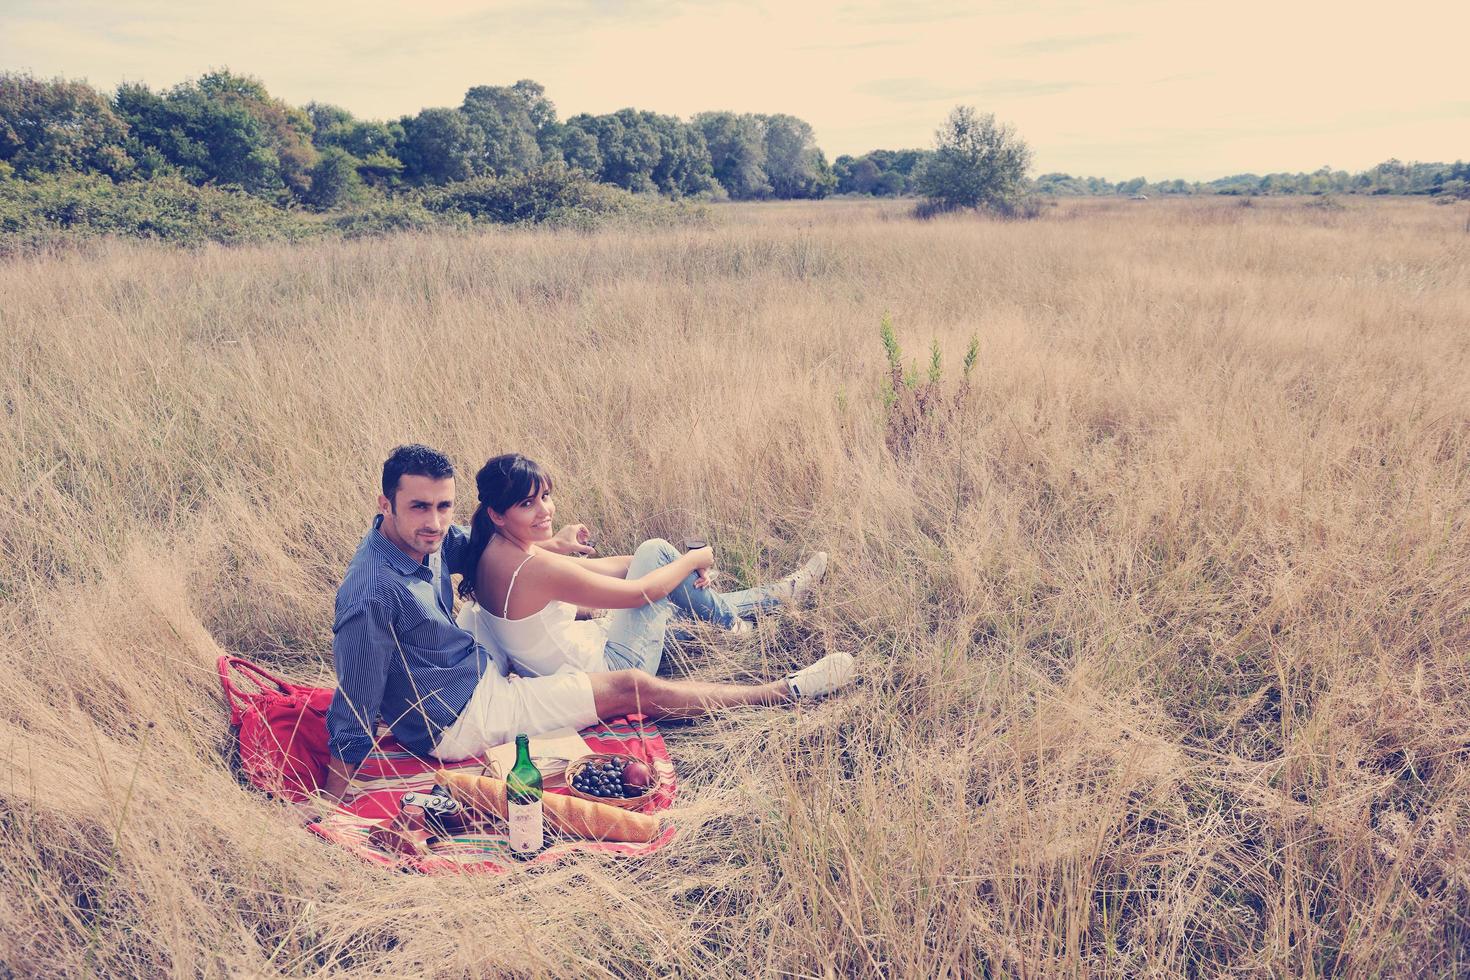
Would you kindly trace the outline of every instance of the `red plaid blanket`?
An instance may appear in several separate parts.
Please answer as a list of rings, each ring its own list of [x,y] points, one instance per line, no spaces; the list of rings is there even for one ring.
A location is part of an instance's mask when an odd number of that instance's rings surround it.
[[[500,872],[515,864],[554,862],[579,853],[639,856],[658,850],[674,838],[674,827],[667,827],[657,839],[648,843],[621,843],[568,839],[557,841],[528,862],[510,857],[508,840],[504,832],[457,836],[430,844],[431,856],[422,859],[385,853],[369,844],[368,834],[377,824],[396,815],[400,796],[411,791],[427,792],[432,786],[435,768],[481,770],[482,761],[473,759],[451,764],[421,759],[401,747],[390,735],[382,734],[377,749],[365,759],[354,782],[362,791],[345,808],[307,824],[308,830],[374,863],[426,874]],[[674,768],[657,728],[640,715],[587,727],[580,733],[594,752],[619,752],[637,757],[649,763],[659,782],[648,811],[670,808],[675,795]],[[566,788],[553,786],[546,791],[567,794]]]
[[[239,740],[242,774],[247,781],[283,800],[304,804],[324,776],[327,763],[326,714],[332,690],[290,683],[243,658],[220,656],[217,669],[230,711],[230,723]],[[484,764],[477,758],[450,764],[418,757],[401,746],[386,728],[378,728],[375,750],[360,765],[355,782],[360,791],[347,806],[323,817],[313,811],[307,820],[308,830],[375,863],[423,873],[497,872],[520,860],[510,857],[505,834],[475,834],[441,840],[432,845],[429,858],[413,858],[382,852],[369,843],[368,835],[375,826],[397,815],[401,795],[413,791],[427,792],[433,785],[433,772],[439,768],[481,770]],[[580,732],[593,752],[617,752],[641,758],[658,779],[655,794],[644,810],[655,811],[670,808],[675,794],[674,769],[658,729],[640,715],[601,723]],[[675,832],[670,826],[653,842],[640,844],[575,840],[557,841],[529,863],[549,863],[577,853],[606,853],[634,856],[650,853],[669,843]],[[569,792],[553,778],[546,788],[548,792]]]

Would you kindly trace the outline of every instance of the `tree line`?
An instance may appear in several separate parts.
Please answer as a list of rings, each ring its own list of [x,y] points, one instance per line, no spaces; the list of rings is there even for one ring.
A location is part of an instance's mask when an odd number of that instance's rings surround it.
[[[1104,178],[1056,173],[1043,174],[1029,181],[1031,192],[1049,196],[1158,196],[1212,194],[1229,195],[1255,195],[1396,194],[1470,198],[1470,162],[1441,163],[1407,162],[1391,159],[1358,173],[1324,167],[1311,173],[1239,174],[1204,182],[1173,179],[1150,181],[1143,177],[1114,182]],[[837,182],[833,193],[896,197],[923,193],[921,176],[933,150],[875,150],[861,156],[840,155],[832,163]]]
[[[315,102],[296,108],[271,95],[260,80],[221,69],[158,92],[141,83],[125,83],[109,96],[83,82],[0,73],[0,175],[26,179],[57,173],[101,174],[118,181],[177,176],[195,184],[237,188],[280,205],[300,205],[325,211],[367,196],[560,167],[630,191],[712,199],[817,198],[832,192],[837,181],[807,122],[790,115],[704,112],[689,120],[633,108],[602,115],[579,114],[562,121],[540,83],[525,79],[509,86],[473,86],[458,106],[429,108],[391,121],[363,120],[340,107]]]
[[[631,107],[603,115],[581,114],[562,120],[539,82],[471,87],[458,106],[429,108],[389,121],[360,119],[344,108],[316,102],[298,108],[272,96],[256,78],[221,69],[157,92],[142,83],[125,83],[108,95],[83,82],[0,72],[0,177],[28,180],[56,174],[92,174],[123,182],[168,177],[202,187],[234,188],[276,205],[327,211],[468,182],[555,171],[555,186],[563,186],[569,175],[635,192],[703,199],[821,198],[833,193],[895,197],[921,195],[932,200],[998,158],[982,146],[971,145],[968,165],[955,166],[954,116],[937,135],[936,149],[874,150],[860,156],[842,155],[829,164],[807,122],[786,114],[703,112],[688,120]],[[1029,156],[1005,164],[1007,194],[1078,195],[1281,194],[1426,194],[1470,197],[1470,164],[1386,162],[1357,174],[1325,167],[1310,174],[1242,174],[1206,182],[1135,179],[1117,182],[1056,172],[1025,179]],[[994,145],[1025,147],[1011,132]]]
[[[1470,196],[1470,163],[1408,163],[1392,159],[1357,173],[1323,167],[1311,173],[1239,174],[1204,182],[1191,182],[1177,179],[1152,182],[1143,177],[1117,182],[1095,177],[1076,177],[1063,173],[1048,173],[1035,178],[1034,185],[1038,193],[1062,196],[1145,195],[1154,196],[1199,194],[1252,195],[1400,194],[1409,195],[1434,195],[1453,198]]]

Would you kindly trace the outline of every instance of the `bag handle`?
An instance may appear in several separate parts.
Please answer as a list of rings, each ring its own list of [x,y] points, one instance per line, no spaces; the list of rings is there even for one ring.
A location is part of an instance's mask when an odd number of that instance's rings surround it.
[[[218,657],[217,666],[223,691],[231,710],[230,725],[239,725],[245,709],[253,699],[263,693],[275,693],[292,694],[293,686],[245,658],[228,655]],[[247,680],[256,687],[256,691],[250,694],[239,689],[230,674],[232,668],[237,670],[243,675],[241,680]]]

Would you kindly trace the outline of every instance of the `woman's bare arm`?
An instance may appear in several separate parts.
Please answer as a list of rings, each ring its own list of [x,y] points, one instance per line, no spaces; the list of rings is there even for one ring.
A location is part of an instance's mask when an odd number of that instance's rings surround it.
[[[618,578],[626,578],[631,562],[632,556],[628,555],[606,556],[599,558],[588,558],[581,561],[582,566],[600,574]],[[604,608],[593,608],[579,605],[576,618],[580,620],[595,619],[608,611]]]
[[[626,578],[631,562],[632,556],[624,555],[595,558],[585,558],[580,563],[585,567],[600,574],[620,578]]]
[[[527,565],[526,573],[538,565],[529,584],[536,593],[589,609],[620,609],[637,608],[666,597],[690,574],[709,567],[713,560],[712,550],[706,548],[694,550],[634,580],[616,577],[586,568],[586,561],[548,554],[544,560]]]

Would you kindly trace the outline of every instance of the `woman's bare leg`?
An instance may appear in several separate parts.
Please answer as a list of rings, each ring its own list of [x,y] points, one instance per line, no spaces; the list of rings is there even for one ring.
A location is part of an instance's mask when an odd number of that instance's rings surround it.
[[[672,718],[694,717],[720,708],[785,704],[794,700],[786,679],[759,685],[727,684],[657,678],[636,669],[590,674],[598,718],[605,719],[640,713],[651,717]]]

